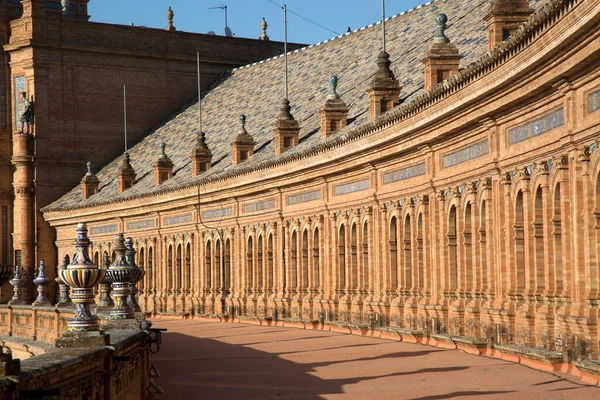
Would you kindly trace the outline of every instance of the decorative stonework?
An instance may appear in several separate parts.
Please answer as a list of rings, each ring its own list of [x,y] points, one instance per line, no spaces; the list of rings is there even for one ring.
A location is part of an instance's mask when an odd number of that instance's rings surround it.
[[[447,168],[472,160],[480,157],[484,155],[488,154],[489,150],[488,139],[482,141],[443,156],[442,159],[442,167]]]
[[[251,213],[275,208],[275,201],[274,199],[270,199],[268,200],[246,204],[243,207],[243,212],[246,213]]]
[[[103,226],[99,227],[95,227],[90,229],[90,233],[94,235],[98,235],[102,234],[111,233],[117,232],[118,228],[118,227],[117,223],[113,225]]]
[[[287,197],[287,204],[292,205],[319,200],[322,198],[321,194],[321,190],[316,190],[309,192],[303,193],[296,195],[292,195]]]
[[[563,125],[564,123],[564,111],[562,107],[553,112],[535,120],[515,128],[509,130],[509,144],[512,145],[546,133]]]
[[[600,110],[600,90],[598,90],[588,95],[588,113],[592,113],[596,111]]]
[[[173,225],[185,223],[192,222],[192,214],[184,214],[186,215],[182,215],[173,217],[169,217],[164,219],[164,224],[167,225]]]
[[[424,162],[419,164],[408,167],[398,170],[386,173],[384,173],[383,178],[383,183],[388,184],[409,179],[419,176],[422,176],[426,174],[426,166]]]
[[[334,196],[339,196],[362,191],[370,189],[370,179],[367,178],[362,180],[349,183],[335,186],[334,189]]]
[[[220,218],[232,215],[233,211],[231,207],[220,209],[209,211],[203,212],[202,214],[202,218],[205,219],[209,219]]]
[[[131,231],[132,230],[136,230],[150,228],[154,228],[155,226],[155,220],[146,220],[148,221],[144,221],[132,222],[127,224],[127,230]]]

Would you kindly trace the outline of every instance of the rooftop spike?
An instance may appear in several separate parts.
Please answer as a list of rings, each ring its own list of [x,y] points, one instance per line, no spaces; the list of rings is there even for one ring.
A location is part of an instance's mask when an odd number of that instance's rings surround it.
[[[237,166],[237,165],[251,157],[253,154],[255,142],[251,135],[247,131],[245,126],[246,122],[246,117],[243,113],[239,118],[240,126],[239,132],[234,138],[232,142],[232,162],[233,166]]]
[[[85,200],[90,197],[97,193],[99,189],[99,184],[100,182],[96,175],[92,172],[91,167],[92,167],[92,163],[88,161],[86,165],[87,165],[87,172],[83,178],[81,182],[82,186],[82,191],[83,199]]]
[[[173,163],[166,153],[166,145],[163,141],[161,144],[161,152],[159,157],[157,161],[153,166],[154,174],[154,184],[159,185],[168,180],[172,177],[174,164]]]
[[[131,165],[130,161],[131,161],[129,153],[125,152],[122,162],[119,169],[118,178],[118,193],[121,193],[126,190],[132,187],[135,182],[136,176],[135,171]]]

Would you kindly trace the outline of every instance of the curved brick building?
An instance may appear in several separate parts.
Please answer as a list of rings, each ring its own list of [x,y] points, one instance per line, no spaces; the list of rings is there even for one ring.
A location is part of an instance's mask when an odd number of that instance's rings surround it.
[[[516,359],[537,367],[574,369],[592,376],[598,371],[598,290],[600,283],[600,153],[597,149],[600,124],[600,0],[486,1],[439,0],[387,20],[387,53],[381,53],[381,25],[371,26],[289,54],[289,104],[283,100],[283,57],[275,58],[234,70],[203,94],[203,132],[198,128],[198,102],[190,103],[128,152],[96,173],[88,172],[80,185],[43,210],[45,220],[57,230],[58,257],[70,256],[73,225],[79,221],[89,222],[95,257],[112,253],[111,240],[121,231],[137,240],[139,265],[147,270],[140,301],[148,312],[159,314],[211,315],[281,321],[390,335]]]

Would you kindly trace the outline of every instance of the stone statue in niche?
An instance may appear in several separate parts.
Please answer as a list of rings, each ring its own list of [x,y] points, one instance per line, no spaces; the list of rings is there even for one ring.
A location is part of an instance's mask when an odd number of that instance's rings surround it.
[[[22,105],[21,109],[23,110],[21,116],[20,115],[22,133],[29,134],[33,134],[34,110],[34,106],[33,95],[29,101],[27,94],[24,90],[21,94],[21,101]]]

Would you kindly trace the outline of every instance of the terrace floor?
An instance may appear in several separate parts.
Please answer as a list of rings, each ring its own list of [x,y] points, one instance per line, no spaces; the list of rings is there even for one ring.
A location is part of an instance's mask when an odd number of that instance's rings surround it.
[[[164,395],[151,395],[150,399],[343,399],[407,399],[422,400],[447,399],[600,399],[600,388],[586,385],[567,374],[543,372],[510,362],[422,345],[330,332],[229,323],[204,322],[195,320],[167,319],[154,319],[154,327],[169,329],[163,336],[163,342],[159,353],[150,357],[162,376],[156,380],[164,390]]]

